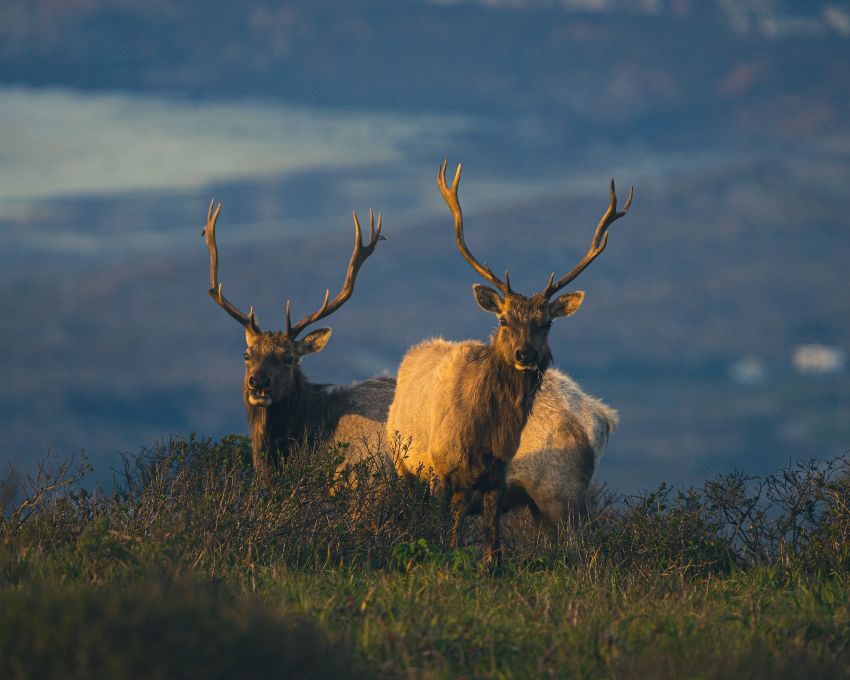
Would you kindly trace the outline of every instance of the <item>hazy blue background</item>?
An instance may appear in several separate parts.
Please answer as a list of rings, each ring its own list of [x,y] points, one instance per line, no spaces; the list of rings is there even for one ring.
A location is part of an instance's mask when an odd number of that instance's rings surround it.
[[[614,174],[622,196],[635,184],[634,210],[613,227],[608,249],[578,282],[588,295],[580,314],[553,327],[551,340],[557,364],[621,412],[621,422],[599,471],[599,479],[626,490],[667,481],[686,484],[735,467],[762,473],[797,457],[825,457],[850,449],[850,377],[845,369],[825,376],[801,375],[791,365],[796,346],[813,342],[849,351],[850,3],[767,0],[597,0],[457,2],[410,0],[267,2],[35,0],[0,4],[0,288],[5,309],[0,321],[0,461],[28,468],[52,446],[62,453],[86,449],[104,479],[118,455],[173,433],[221,434],[246,430],[240,394],[242,330],[207,298],[208,257],[199,235],[212,194],[224,202],[220,223],[221,276],[228,297],[242,308],[254,304],[264,328],[280,327],[287,296],[297,318],[319,305],[325,287],[339,287],[352,243],[351,211],[382,210],[388,239],[364,267],[353,299],[330,320],[335,334],[326,351],[303,362],[311,379],[341,383],[395,368],[405,348],[428,335],[487,338],[494,320],[475,306],[469,287],[477,279],[454,249],[451,219],[433,182],[441,158],[465,163],[461,194],[471,249],[498,271],[510,268],[514,287],[529,294],[579,259],[607,203],[607,181]],[[763,372],[751,386],[732,379],[741,359]]]

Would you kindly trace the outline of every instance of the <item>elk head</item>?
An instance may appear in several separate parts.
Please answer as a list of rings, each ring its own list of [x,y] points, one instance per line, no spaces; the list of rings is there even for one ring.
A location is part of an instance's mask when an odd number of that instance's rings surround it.
[[[216,222],[221,210],[221,203],[214,209],[214,198],[209,207],[207,221],[203,234],[210,256],[210,285],[209,294],[220,307],[244,327],[247,347],[244,354],[245,370],[243,393],[246,406],[267,407],[286,399],[303,379],[299,366],[301,357],[323,350],[330,337],[331,328],[316,329],[299,340],[298,335],[308,326],[331,314],[344,304],[352,295],[359,268],[374,250],[378,241],[385,238],[381,233],[381,217],[379,213],[376,229],[373,215],[370,209],[370,240],[364,245],[357,213],[353,214],[355,229],[355,243],[343,286],[333,300],[329,300],[329,289],[325,292],[324,301],[317,311],[292,324],[290,317],[290,301],[286,301],[285,330],[281,332],[261,331],[251,307],[246,315],[222,295],[222,286],[218,279],[218,253],[215,235]]]
[[[622,211],[617,212],[617,200],[613,177],[610,186],[610,203],[597,228],[587,253],[571,271],[556,281],[553,271],[544,290],[528,297],[512,290],[507,270],[503,281],[497,277],[487,265],[478,262],[465,244],[462,213],[458,197],[458,190],[462,165],[458,165],[451,187],[446,182],[446,160],[438,171],[437,182],[442,195],[454,217],[456,240],[459,251],[476,272],[499,290],[480,284],[473,285],[474,296],[479,307],[498,316],[499,325],[493,340],[493,348],[505,362],[519,371],[545,371],[551,359],[548,336],[554,318],[573,315],[583,303],[584,291],[568,292],[552,300],[553,296],[571,282],[603,251],[607,244],[609,226],[628,212],[633,196],[633,187]]]

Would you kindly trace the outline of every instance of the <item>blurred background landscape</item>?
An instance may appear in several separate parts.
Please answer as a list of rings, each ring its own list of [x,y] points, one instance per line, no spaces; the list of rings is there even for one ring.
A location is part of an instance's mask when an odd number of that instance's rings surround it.
[[[612,174],[623,201],[631,184],[637,194],[630,215],[614,225],[606,253],[576,281],[588,295],[580,313],[552,328],[554,363],[621,412],[621,423],[599,468],[598,479],[622,490],[695,482],[734,468],[762,474],[798,458],[824,458],[850,450],[850,217],[850,2],[771,0],[589,0],[478,2],[403,0],[238,3],[165,0],[16,0],[0,5],[0,285],[6,310],[0,324],[0,463],[27,470],[51,448],[63,454],[85,449],[103,481],[119,463],[118,455],[176,433],[214,435],[247,430],[241,398],[243,333],[208,297],[208,256],[200,235],[211,195],[224,202],[218,230],[225,294],[239,307],[254,305],[263,329],[281,328],[287,297],[296,319],[319,306],[325,288],[339,289],[352,244],[351,211],[381,210],[388,239],[362,269],[354,298],[329,321],[335,334],[325,351],[302,362],[311,380],[342,383],[395,369],[406,347],[428,336],[487,338],[495,322],[475,305],[470,287],[478,279],[455,250],[451,218],[434,184],[440,160],[464,163],[461,197],[470,248],[498,272],[508,268],[517,291],[541,290],[552,270],[562,273],[580,259],[605,208]]]

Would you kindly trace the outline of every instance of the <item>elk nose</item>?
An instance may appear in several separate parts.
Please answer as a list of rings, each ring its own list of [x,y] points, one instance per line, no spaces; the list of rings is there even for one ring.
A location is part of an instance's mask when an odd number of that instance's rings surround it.
[[[270,381],[266,376],[254,374],[249,379],[249,383],[250,387],[257,389],[263,388],[267,387]]]
[[[538,358],[538,354],[536,350],[532,348],[519,350],[515,351],[515,357],[518,363],[525,365],[531,365],[537,362]]]

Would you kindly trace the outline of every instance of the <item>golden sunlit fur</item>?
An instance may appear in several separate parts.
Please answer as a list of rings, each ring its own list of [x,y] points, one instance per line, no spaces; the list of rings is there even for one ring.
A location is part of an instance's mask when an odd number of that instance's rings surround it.
[[[506,469],[506,506],[511,507],[528,505],[535,516],[554,525],[581,513],[585,503],[585,495],[597,465],[617,424],[617,413],[599,400],[584,393],[576,382],[560,371],[551,368],[546,371],[521,434],[515,455]],[[434,427],[435,419],[449,408],[448,397],[439,393],[452,369],[454,355],[467,355],[479,343],[475,341],[453,342],[437,338],[421,343],[408,351],[399,370],[399,387],[419,385],[416,400],[405,405],[397,400],[392,405],[387,425],[388,437],[398,431],[413,439],[404,457],[397,462],[399,473],[410,474],[437,468],[436,463],[445,463],[446,451],[458,452],[452,418],[463,420],[464,413],[456,410],[442,428]],[[449,434],[444,440],[434,441],[440,431]],[[439,369],[433,370],[434,362],[439,362]],[[436,461],[432,451],[438,451]]]

